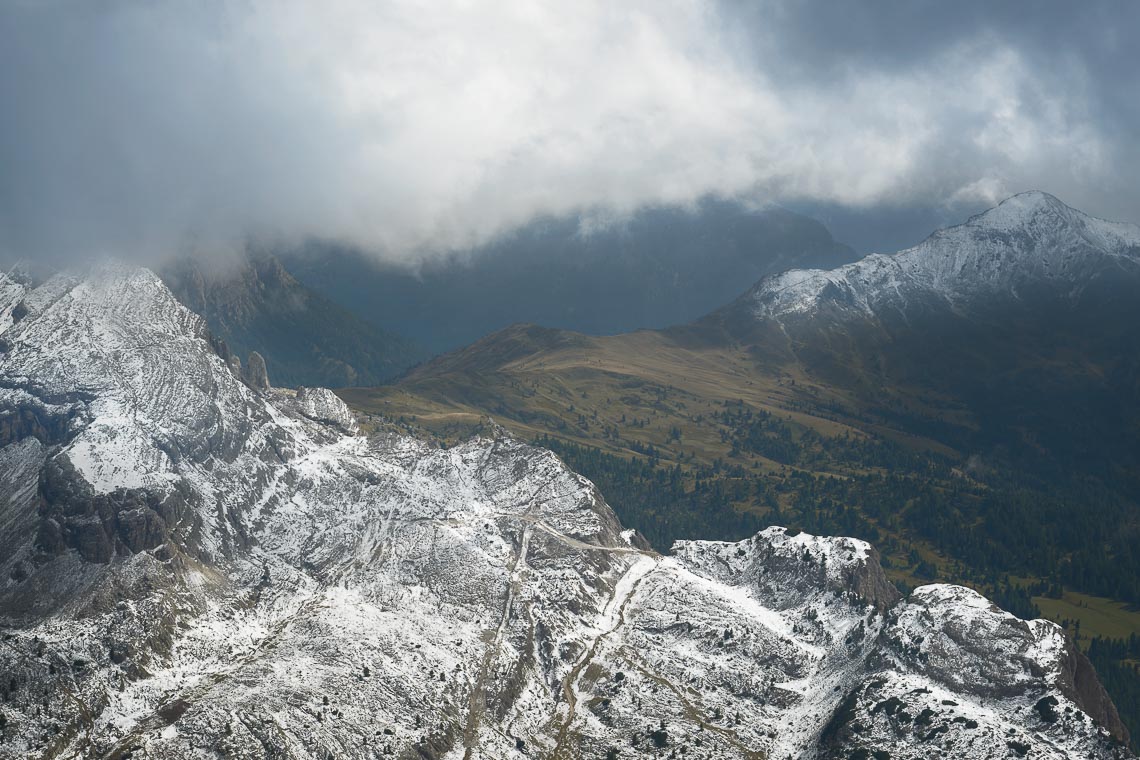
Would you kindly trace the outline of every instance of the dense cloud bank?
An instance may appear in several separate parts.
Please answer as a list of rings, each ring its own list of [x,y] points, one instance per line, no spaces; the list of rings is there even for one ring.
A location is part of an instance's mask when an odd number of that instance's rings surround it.
[[[1139,26],[1140,6],[1130,3],[1027,3],[1019,5],[911,3],[718,3],[683,0],[548,2],[339,2],[90,3],[14,1],[0,9],[0,254],[39,257],[98,254],[149,256],[325,240],[366,250],[384,259],[415,263],[442,251],[472,247],[542,215],[582,214],[593,223],[607,223],[648,204],[691,204],[707,194],[763,203],[815,203],[860,208],[977,206],[1030,186],[1048,189],[1092,213],[1128,219],[1140,217],[1136,186],[1137,56],[1125,37]]]

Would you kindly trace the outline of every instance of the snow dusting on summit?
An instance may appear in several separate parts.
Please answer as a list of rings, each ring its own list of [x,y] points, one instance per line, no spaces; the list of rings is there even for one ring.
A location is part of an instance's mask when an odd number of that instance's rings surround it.
[[[958,226],[938,231],[917,246],[891,255],[872,254],[859,261],[833,270],[794,270],[763,279],[742,300],[757,318],[778,320],[823,312],[873,317],[886,309],[903,310],[922,302],[935,302],[961,309],[976,300],[1002,294],[1017,297],[1020,289],[1042,285],[1076,295],[1090,278],[1112,267],[1140,268],[1140,226],[1099,220],[1074,210],[1047,193],[1029,192],[1014,196]]]

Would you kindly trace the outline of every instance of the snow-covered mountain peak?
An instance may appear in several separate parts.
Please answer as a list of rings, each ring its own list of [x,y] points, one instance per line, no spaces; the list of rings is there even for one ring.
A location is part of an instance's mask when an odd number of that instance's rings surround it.
[[[686,541],[664,558],[622,526],[595,487],[544,450],[498,435],[443,449],[406,437],[365,434],[342,402],[328,391],[265,389],[245,384],[195,317],[148,272],[111,265],[34,285],[0,278],[0,314],[7,315],[0,352],[0,671],[4,673],[0,757],[232,757],[493,759],[681,756],[839,758],[887,752],[895,760],[928,757],[932,735],[948,757],[1001,756],[1015,743],[1040,758],[1126,758],[1110,736],[1124,731],[1095,677],[1069,678],[1089,667],[1049,623],[1016,621],[963,588],[927,587],[901,602],[866,542],[768,530],[738,543]]]
[[[1134,273],[1140,271],[1140,227],[1097,219],[1071,208],[1050,194],[1036,191],[1017,195],[959,225],[938,231],[917,246],[891,255],[872,254],[859,261],[833,270],[795,270],[763,279],[738,304],[759,319],[778,319],[825,314],[834,317],[876,317],[887,311],[904,313],[938,303],[956,310],[970,309],[971,305],[1021,299],[1025,292],[1046,290],[1068,298],[1077,298],[1091,280],[1122,268]]]
[[[1088,245],[1091,251],[1128,254],[1129,250],[1140,246],[1140,228],[1135,225],[1108,221],[1091,216],[1069,206],[1050,194],[1039,191],[1030,191],[1010,197],[995,207],[973,217],[959,227],[994,233],[1027,236],[1036,242],[1038,248],[1049,246],[1079,249],[1082,242]],[[960,228],[950,228],[934,234],[950,233]]]
[[[1084,215],[1068,206],[1051,194],[1040,191],[1029,191],[1009,197],[994,207],[971,218],[966,224],[1009,231],[1026,228],[1042,217],[1052,216],[1066,222]]]

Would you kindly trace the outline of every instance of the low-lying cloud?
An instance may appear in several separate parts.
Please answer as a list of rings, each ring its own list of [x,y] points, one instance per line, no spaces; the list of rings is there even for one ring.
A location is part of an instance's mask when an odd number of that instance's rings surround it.
[[[1108,3],[1083,13],[1047,3],[1025,3],[1028,22],[977,4],[939,22],[937,4],[879,3],[857,12],[801,3],[740,4],[683,0],[472,2],[237,0],[225,3],[15,1],[0,9],[0,167],[0,253],[30,257],[108,255],[148,257],[320,240],[361,248],[387,260],[411,262],[487,240],[542,215],[622,216],[646,204],[688,204],[709,193],[758,203],[812,201],[860,207],[974,205],[1037,186],[1095,213],[1129,219],[1140,218],[1135,173],[1136,61],[1120,31],[1136,27],[1136,5]]]

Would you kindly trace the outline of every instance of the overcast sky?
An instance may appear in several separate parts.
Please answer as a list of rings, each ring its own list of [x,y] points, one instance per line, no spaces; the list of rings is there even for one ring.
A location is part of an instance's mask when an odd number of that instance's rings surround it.
[[[542,214],[585,213],[600,219],[618,218],[644,204],[687,203],[709,194],[811,210],[864,236],[856,245],[889,247],[910,220],[951,219],[1026,189],[1042,189],[1099,216],[1140,222],[1140,44],[1140,2],[824,2],[659,0],[306,2],[255,0],[220,2],[2,0],[0,15],[0,253],[29,256],[109,254],[147,257],[319,239],[360,247],[387,259],[409,261],[489,239]]]

